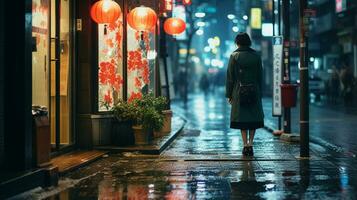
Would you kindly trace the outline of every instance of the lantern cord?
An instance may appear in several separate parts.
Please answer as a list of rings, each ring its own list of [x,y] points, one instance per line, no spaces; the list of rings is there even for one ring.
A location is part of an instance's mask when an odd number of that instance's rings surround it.
[[[105,24],[104,27],[104,35],[107,35],[107,24]]]

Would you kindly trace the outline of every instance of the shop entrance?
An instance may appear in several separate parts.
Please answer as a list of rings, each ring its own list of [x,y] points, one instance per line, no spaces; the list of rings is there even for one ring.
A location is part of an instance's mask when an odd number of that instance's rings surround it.
[[[36,43],[36,47],[33,51],[32,65],[33,71],[33,81],[32,87],[33,91],[33,95],[32,99],[34,104],[46,106],[49,110],[49,115],[51,135],[51,141],[52,151],[57,151],[61,149],[72,145],[74,140],[72,133],[72,92],[71,88],[72,82],[72,57],[73,53],[72,42],[72,20],[71,0],[57,0],[53,1],[47,0],[33,0],[33,36]]]

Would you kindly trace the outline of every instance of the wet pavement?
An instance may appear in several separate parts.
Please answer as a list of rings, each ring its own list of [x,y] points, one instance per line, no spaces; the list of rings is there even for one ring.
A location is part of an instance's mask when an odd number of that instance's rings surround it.
[[[108,155],[96,162],[69,173],[62,177],[58,187],[44,189],[38,188],[13,198],[18,199],[24,198],[35,199],[129,199],[133,200],[146,199],[304,199],[357,199],[357,170],[356,159],[348,155],[333,151],[318,144],[311,143],[311,159],[299,159],[299,144],[285,143],[264,129],[257,130],[255,141],[255,157],[243,157],[241,153],[242,145],[239,132],[228,128],[229,124],[229,108],[221,90],[215,93],[207,96],[198,94],[191,96],[187,106],[183,107],[181,102],[173,102],[172,108],[175,114],[186,118],[188,122],[185,128],[175,141],[160,155],[146,155],[134,152]]]
[[[354,156],[355,157],[357,153],[357,145],[356,138],[357,134],[356,127],[357,117],[357,113],[353,107],[347,108],[343,106],[336,106],[312,104],[310,107],[310,134],[311,138],[322,144],[326,144],[337,151]],[[276,129],[278,122],[277,118],[273,118],[270,113],[272,109],[271,98],[265,98],[263,102],[264,109],[267,114],[265,120],[266,124]],[[292,114],[292,128],[292,133],[299,134],[299,105],[291,110]]]

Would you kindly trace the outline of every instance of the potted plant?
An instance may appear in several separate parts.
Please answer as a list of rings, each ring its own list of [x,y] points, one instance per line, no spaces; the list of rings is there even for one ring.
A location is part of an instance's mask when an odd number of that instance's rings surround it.
[[[136,119],[137,112],[137,108],[135,104],[121,100],[120,100],[113,106],[112,110],[114,117],[114,119],[112,125],[112,132],[111,136],[112,140],[112,144],[116,145],[121,146],[131,145],[134,144],[134,135],[132,127]]]
[[[136,104],[137,112],[136,117],[135,124],[133,127],[135,139],[135,143],[138,144],[148,144],[150,136],[152,135],[154,131],[157,132],[161,130],[163,126],[164,121],[164,117],[162,114],[155,105],[155,97],[154,97],[150,95],[145,95],[142,99],[138,99],[134,101],[135,106]]]
[[[159,131],[162,133],[167,133],[171,132],[171,126],[172,116],[172,112],[169,108],[168,110],[168,102],[166,98],[167,97],[160,96],[159,98],[158,96],[154,102],[155,107],[158,111],[159,112],[164,116],[164,123],[162,129]]]
[[[162,96],[156,97],[151,93],[150,94],[143,96],[144,97],[140,100],[139,105],[144,106],[150,106],[154,107],[157,112],[164,116],[164,119],[163,126],[160,130],[154,131],[154,136],[157,137],[162,136],[162,132],[163,133],[165,134],[171,132],[171,127],[172,111],[168,109],[168,102],[166,98]]]

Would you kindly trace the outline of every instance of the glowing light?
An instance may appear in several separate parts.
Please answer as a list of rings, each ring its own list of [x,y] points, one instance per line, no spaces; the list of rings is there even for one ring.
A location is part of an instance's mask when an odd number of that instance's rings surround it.
[[[206,17],[204,16],[207,15],[203,12],[197,12],[196,14],[195,12],[195,17],[200,18]]]
[[[197,26],[201,27],[205,26],[205,22],[197,22]]]
[[[228,14],[227,17],[228,19],[233,20],[235,17],[236,16],[232,14]]]
[[[208,46],[204,47],[204,49],[205,52],[210,52],[211,50],[212,49]]]
[[[245,14],[242,18],[244,19],[242,20],[248,20],[248,16],[246,15]]]
[[[203,35],[204,33],[204,31],[200,29],[198,30],[197,30],[196,34],[199,35]]]
[[[147,54],[147,58],[148,60],[152,60],[156,59],[157,53],[155,50],[149,50]]]
[[[239,28],[237,26],[233,26],[232,28],[233,32],[239,32]]]

